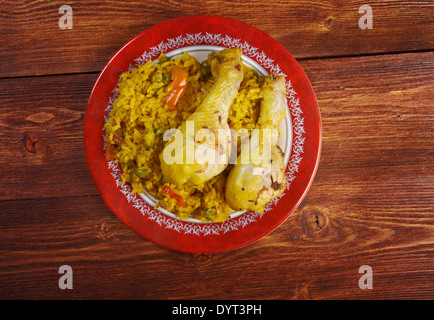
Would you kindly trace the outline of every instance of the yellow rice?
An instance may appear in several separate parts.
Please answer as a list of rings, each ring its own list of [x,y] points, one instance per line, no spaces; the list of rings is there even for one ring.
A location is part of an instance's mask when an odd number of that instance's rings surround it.
[[[109,118],[105,125],[107,144],[114,144],[114,160],[120,164],[122,169],[121,182],[131,184],[132,192],[140,194],[145,191],[158,200],[157,207],[160,206],[173,213],[181,219],[187,219],[191,217],[204,221],[221,222],[227,219],[233,211],[227,204],[225,200],[225,183],[227,175],[232,166],[228,166],[226,170],[203,185],[197,186],[189,184],[178,186],[168,183],[162,175],[159,156],[164,147],[163,135],[164,131],[170,128],[176,128],[194,112],[206,95],[213,83],[213,77],[201,75],[201,64],[187,53],[170,61],[162,54],[157,61],[149,61],[120,75],[117,89],[119,96],[114,102]],[[255,128],[259,115],[259,102],[261,97],[257,72],[243,65],[244,71],[244,76],[238,95],[231,106],[228,122],[230,127],[237,131],[244,127],[249,131]],[[171,90],[171,83],[153,81],[153,76],[157,73],[170,75],[176,65],[188,70],[189,77],[186,92],[173,110],[169,109],[165,103]],[[180,207],[177,199],[171,197],[160,188],[165,184],[178,194],[182,196],[185,202],[184,206]],[[210,218],[204,216],[205,211],[214,207],[215,215]],[[208,59],[213,59],[211,54]]]

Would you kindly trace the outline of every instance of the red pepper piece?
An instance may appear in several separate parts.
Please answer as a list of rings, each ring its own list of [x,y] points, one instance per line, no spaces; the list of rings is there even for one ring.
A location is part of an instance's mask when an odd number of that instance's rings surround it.
[[[185,202],[182,196],[173,191],[169,186],[165,185],[164,184],[161,188],[163,192],[167,193],[170,197],[178,200],[178,203],[179,207],[183,207],[185,203]]]

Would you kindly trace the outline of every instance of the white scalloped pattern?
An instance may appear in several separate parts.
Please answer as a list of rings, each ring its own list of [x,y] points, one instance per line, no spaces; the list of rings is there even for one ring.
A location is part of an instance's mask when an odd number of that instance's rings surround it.
[[[236,218],[230,219],[222,223],[192,223],[173,218],[151,207],[138,195],[133,193],[130,186],[122,183],[120,166],[114,161],[108,162],[108,167],[121,193],[125,195],[127,201],[145,217],[165,228],[188,235],[204,236],[225,234],[243,228],[247,225],[255,222],[277,205],[278,201],[285,196],[297,174],[302,158],[305,139],[305,133],[303,113],[299,100],[289,78],[274,61],[267,56],[264,52],[244,41],[221,34],[203,33],[187,34],[173,38],[167,39],[146,51],[130,65],[130,69],[146,62],[151,59],[155,59],[161,54],[181,47],[195,45],[213,45],[233,48],[237,47],[243,49],[243,54],[255,60],[270,73],[274,73],[285,77],[286,95],[292,120],[293,134],[292,152],[286,170],[286,192],[266,205],[263,213],[253,212],[247,212]],[[106,111],[105,123],[108,119],[113,103],[118,98],[116,87],[112,92]]]

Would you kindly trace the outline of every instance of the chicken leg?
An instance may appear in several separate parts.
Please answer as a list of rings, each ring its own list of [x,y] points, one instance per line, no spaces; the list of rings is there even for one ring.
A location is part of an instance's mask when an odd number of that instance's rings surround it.
[[[211,71],[215,81],[208,94],[196,110],[178,128],[183,137],[166,144],[160,156],[162,172],[167,181],[176,185],[182,185],[189,182],[195,185],[202,184],[219,174],[227,167],[231,149],[231,134],[228,124],[229,109],[238,92],[243,77],[242,58],[242,49],[225,49],[215,53],[211,63]],[[183,153],[182,161],[174,162],[167,161],[172,150],[181,150],[182,147]],[[194,149],[194,154],[188,151]]]
[[[226,183],[225,197],[227,202],[232,209],[241,211],[246,210],[262,211],[264,206],[270,201],[282,194],[286,186],[285,177],[285,166],[282,149],[277,145],[278,133],[278,128],[286,113],[286,108],[285,85],[283,76],[270,75],[265,77],[262,86],[261,84],[262,98],[260,109],[260,116],[258,120],[258,125],[259,131],[264,132],[266,128],[271,131],[269,142],[259,138],[256,143],[252,142],[250,149],[250,156],[247,163],[243,163],[241,154],[237,157],[237,162],[231,170],[228,176]],[[270,143],[269,155],[264,154],[265,150],[264,142]],[[257,149],[262,149],[262,157],[252,156]]]

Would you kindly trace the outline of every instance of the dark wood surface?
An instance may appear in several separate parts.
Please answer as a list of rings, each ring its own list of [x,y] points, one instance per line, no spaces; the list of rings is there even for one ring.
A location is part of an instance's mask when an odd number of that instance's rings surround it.
[[[360,1],[249,1],[242,3],[230,1],[148,1],[78,1],[70,4],[73,10],[73,30],[58,29],[60,1],[0,1],[0,148],[0,299],[434,299],[434,80],[434,6],[432,1],[371,1],[374,29],[361,31],[358,26]],[[99,196],[87,169],[83,144],[83,122],[87,99],[100,70],[120,46],[142,30],[171,18],[194,14],[215,14],[246,22],[270,34],[295,56],[311,81],[319,102],[323,127],[322,155],[317,175],[307,196],[292,216],[271,234],[244,248],[220,254],[186,254],[167,249],[141,238],[118,220]],[[66,263],[74,269],[74,286],[73,290],[60,290],[58,268]],[[358,284],[362,264],[373,268],[373,289],[360,290]]]

